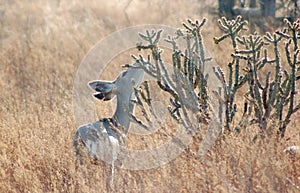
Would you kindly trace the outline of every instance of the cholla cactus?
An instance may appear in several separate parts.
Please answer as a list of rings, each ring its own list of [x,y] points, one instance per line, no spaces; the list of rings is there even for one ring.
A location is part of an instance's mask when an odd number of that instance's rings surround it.
[[[298,81],[299,79],[299,75],[297,78],[296,73],[300,71],[300,65],[299,54],[300,50],[299,48],[298,41],[300,38],[300,19],[296,20],[298,21],[292,23],[285,19],[286,27],[283,31],[277,31],[276,33],[280,35],[282,37],[287,40],[285,48],[285,54],[289,65],[290,71],[286,77],[287,81],[287,84],[285,88],[285,92],[280,93],[284,95],[282,96],[286,96],[284,101],[288,103],[287,104],[288,108],[287,113],[282,122],[280,119],[280,126],[279,131],[282,137],[283,136],[284,136],[287,124],[291,121],[290,120],[291,115],[300,109],[300,103],[296,104],[295,103],[295,97],[297,93],[295,87],[297,79]],[[276,110],[280,112],[278,113],[282,113],[282,108],[280,108]],[[282,103],[285,104],[287,103]]]
[[[241,75],[240,74],[240,58],[234,57],[232,61],[228,65],[229,70],[228,81],[222,69],[220,68],[215,69],[215,73],[221,82],[223,86],[223,91],[225,107],[225,127],[228,131],[230,128],[230,124],[232,121],[236,111],[236,105],[234,102],[236,93],[239,88],[241,88],[246,81],[246,77]],[[244,30],[244,26],[248,23],[246,21],[242,20],[242,16],[238,16],[235,20],[228,20],[224,17],[218,21],[220,29],[225,33],[220,38],[215,37],[213,41],[217,44],[227,38],[230,38],[235,54],[238,48],[237,44],[238,38],[241,31]]]
[[[207,81],[208,75],[204,73],[206,62],[211,58],[206,57],[204,47],[202,40],[201,30],[207,19],[203,19],[200,23],[197,19],[195,22],[189,20],[183,24],[185,30],[178,30],[175,36],[167,36],[169,37],[165,40],[172,45],[173,49],[172,59],[173,65],[173,71],[168,71],[165,63],[162,58],[162,51],[158,46],[162,31],[148,31],[144,34],[140,33],[140,36],[147,44],[139,44],[137,48],[151,51],[152,59],[149,55],[147,60],[141,56],[137,57],[133,56],[138,63],[142,66],[148,65],[148,68],[143,68],[146,72],[157,79],[157,82],[160,88],[170,94],[170,104],[168,109],[172,117],[185,126],[188,131],[192,132],[199,129],[199,123],[208,122],[209,116],[209,109],[207,89]],[[178,39],[183,39],[186,43],[186,49],[182,51],[178,47],[177,43]],[[192,119],[196,116],[196,121]]]
[[[292,23],[286,21],[286,28],[273,34],[268,33],[263,36],[256,34],[244,36],[240,35],[247,23],[239,15],[235,20],[228,20],[224,18],[219,20],[220,29],[225,33],[221,37],[213,39],[217,44],[228,38],[231,40],[233,52],[231,61],[228,65],[228,74],[226,75],[220,67],[215,67],[214,71],[222,86],[217,90],[211,91],[216,95],[219,100],[219,118],[221,123],[223,119],[222,114],[222,106],[225,106],[225,129],[231,130],[230,126],[237,111],[236,94],[240,88],[247,86],[249,91],[245,93],[245,100],[243,117],[241,121],[245,125],[248,123],[257,123],[263,133],[268,127],[269,121],[275,119],[278,126],[279,135],[283,136],[292,114],[299,110],[300,104],[296,104],[296,83],[300,78],[297,72],[300,71],[299,50],[298,43],[300,36],[300,27],[299,21]],[[178,30],[175,36],[168,36],[166,41],[172,45],[173,49],[172,59],[173,65],[173,71],[168,71],[162,56],[162,51],[159,47],[159,42],[161,37],[162,31],[148,31],[144,34],[138,34],[147,44],[138,44],[136,48],[150,51],[151,55],[146,59],[142,56],[137,57],[133,56],[137,63],[141,65],[145,72],[156,78],[159,87],[170,94],[170,104],[168,109],[172,117],[182,124],[190,131],[196,131],[199,127],[199,123],[208,122],[210,113],[209,102],[210,97],[207,90],[207,86],[208,74],[204,74],[207,63],[211,58],[206,57],[201,31],[206,21],[205,19],[201,22],[188,20],[188,22],[183,24],[184,29]],[[288,40],[285,44],[285,56],[289,66],[287,70],[283,70],[283,60],[279,50],[282,40]],[[266,74],[262,74],[262,70],[267,66],[271,66],[275,70],[270,70]],[[266,47],[271,44],[269,51],[274,52],[275,58],[270,60],[268,50]],[[181,50],[178,43],[179,40],[185,40],[185,49]],[[245,121],[251,118],[251,121]]]
[[[256,34],[245,36],[239,36],[239,32],[243,29],[245,22],[241,20],[241,17],[237,17],[235,20],[229,21],[224,18],[219,21],[220,27],[226,34],[218,38],[214,38],[214,42],[218,43],[230,36],[234,52],[232,55],[233,59],[228,65],[229,71],[229,78],[227,80],[221,68],[215,69],[215,73],[222,83],[225,98],[226,112],[226,128],[229,128],[229,124],[232,120],[235,112],[236,107],[234,103],[236,91],[243,86],[246,81],[250,90],[246,94],[246,106],[253,109],[255,120],[263,132],[266,129],[270,120],[275,118],[278,123],[280,136],[284,136],[287,124],[290,122],[291,115],[300,109],[300,104],[295,104],[296,89],[295,85],[296,81],[300,79],[296,75],[299,70],[299,50],[298,43],[300,36],[299,20],[293,23],[286,20],[286,28],[273,34],[268,33],[263,37]],[[283,61],[279,51],[279,45],[284,38],[288,41],[285,44],[285,53],[286,59],[289,65],[289,70],[283,70]],[[259,79],[259,75],[266,64],[274,66],[274,72],[268,71],[263,82]],[[268,52],[265,46],[270,44],[273,46],[273,51],[275,55],[275,59],[268,58]],[[245,67],[243,76],[240,72],[240,67],[243,63]],[[235,77],[233,81],[233,76]]]

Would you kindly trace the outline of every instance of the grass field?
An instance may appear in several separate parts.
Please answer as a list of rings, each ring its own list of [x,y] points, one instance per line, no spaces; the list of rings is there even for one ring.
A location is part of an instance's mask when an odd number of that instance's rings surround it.
[[[111,180],[110,165],[103,162],[94,164],[86,157],[82,165],[77,165],[72,142],[76,129],[72,104],[73,81],[78,67],[85,54],[100,40],[116,30],[129,26],[141,24],[162,24],[179,27],[186,18],[199,19],[207,16],[208,22],[203,33],[210,53],[221,67],[227,65],[223,62],[231,56],[226,51],[226,45],[213,45],[212,37],[222,34],[217,28],[216,15],[212,14],[218,3],[214,1],[199,1],[191,0],[183,1],[143,0],[123,1],[119,0],[105,1],[81,1],[77,0],[51,1],[34,0],[26,1],[6,1],[0,3],[0,89],[0,192],[300,192],[300,158],[282,152],[286,147],[292,145],[300,145],[299,113],[294,115],[283,139],[277,139],[275,134],[264,140],[258,139],[254,144],[252,138],[259,131],[255,126],[243,130],[240,135],[224,134],[205,155],[200,157],[195,154],[200,141],[196,135],[192,144],[173,161],[154,169],[133,171],[115,168],[114,183],[110,184]],[[121,70],[121,65],[132,62],[128,54],[128,58],[123,56],[113,61],[116,67],[109,68],[105,78],[112,80]],[[148,136],[153,145],[160,143],[172,136],[172,130],[166,129],[157,133],[153,138]],[[129,144],[140,144],[139,137],[129,136]],[[110,110],[106,107],[105,111],[109,114]]]

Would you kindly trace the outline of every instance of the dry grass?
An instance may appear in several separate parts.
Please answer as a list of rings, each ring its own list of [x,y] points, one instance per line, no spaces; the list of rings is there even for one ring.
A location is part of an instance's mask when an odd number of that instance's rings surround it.
[[[198,2],[193,0],[168,2],[159,0],[152,1],[136,0],[127,5],[126,1],[109,1],[112,3],[103,3],[106,1],[47,1],[36,0],[23,2],[17,1],[3,1],[0,5],[0,37],[1,43],[0,58],[0,84],[1,92],[0,99],[1,103],[0,112],[0,192],[198,192],[299,192],[300,178],[300,162],[298,158],[284,154],[283,149],[290,145],[299,145],[299,114],[295,115],[284,139],[279,141],[274,137],[253,143],[251,139],[257,132],[256,128],[247,128],[239,136],[229,135],[224,135],[204,157],[195,156],[199,141],[196,135],[193,144],[182,153],[179,157],[167,164],[155,169],[139,171],[131,171],[117,168],[114,177],[114,185],[110,186],[110,166],[104,163],[92,164],[90,160],[86,159],[83,164],[77,167],[72,142],[76,128],[72,110],[72,85],[76,70],[81,60],[90,48],[100,39],[117,29],[131,25],[146,23],[155,23],[171,25],[178,27],[183,20],[188,17],[195,18],[210,17],[207,9],[214,5],[204,1]],[[224,47],[207,45],[213,57],[219,62],[223,62],[228,55],[224,52]],[[212,35],[220,33],[211,19],[204,33],[210,41]],[[165,140],[164,136],[173,135],[169,130],[159,132],[154,138],[158,140]],[[129,137],[134,141],[140,138]],[[119,70],[112,69],[112,74]],[[130,59],[122,63],[130,62]]]

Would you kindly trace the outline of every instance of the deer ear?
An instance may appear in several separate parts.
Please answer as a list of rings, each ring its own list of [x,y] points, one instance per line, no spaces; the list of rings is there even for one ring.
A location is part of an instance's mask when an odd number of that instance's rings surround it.
[[[107,93],[94,93],[93,96],[98,99],[101,100],[107,101],[112,99],[115,95],[113,92],[109,92]]]
[[[96,81],[91,81],[88,83],[89,87],[98,92],[101,92],[106,93],[111,92],[115,85],[113,82],[108,81],[94,80]]]
[[[113,82],[105,81],[96,80],[88,83],[88,85],[94,90],[98,92],[96,93],[94,93],[93,96],[98,99],[106,101],[112,99],[115,95],[114,91],[115,85]]]
[[[106,96],[102,93],[94,93],[93,96],[98,99],[101,100],[103,100],[105,97]]]

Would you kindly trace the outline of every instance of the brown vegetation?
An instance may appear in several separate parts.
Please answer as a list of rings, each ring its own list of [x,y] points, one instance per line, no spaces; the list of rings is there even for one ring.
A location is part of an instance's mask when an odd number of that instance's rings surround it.
[[[299,113],[294,115],[283,139],[279,139],[273,134],[268,139],[251,141],[260,129],[253,126],[245,129],[237,136],[233,134],[224,134],[207,154],[199,157],[196,153],[200,137],[195,136],[192,144],[176,159],[157,168],[148,170],[133,171],[116,168],[114,178],[114,184],[110,186],[110,165],[102,162],[94,164],[86,157],[81,165],[77,165],[72,142],[76,128],[72,110],[72,83],[78,66],[83,57],[95,43],[115,30],[128,26],[146,23],[155,23],[171,25],[177,28],[187,17],[200,19],[205,15],[209,20],[204,32],[207,47],[210,53],[221,66],[226,66],[225,59],[229,57],[226,46],[213,45],[212,37],[221,33],[217,30],[215,16],[210,16],[207,10],[211,9],[213,1],[171,1],[173,2],[159,0],[151,1],[111,1],[107,3],[103,1],[48,1],[34,0],[25,2],[17,1],[6,1],[0,4],[0,38],[1,42],[0,59],[0,86],[1,90],[0,125],[0,192],[198,192],[300,192],[300,158],[282,152],[286,147],[300,144]],[[160,142],[172,136],[171,132],[166,128],[156,134],[155,139]],[[121,70],[120,65],[133,62],[129,56],[111,62],[120,64],[118,69],[111,69],[113,74]],[[129,136],[129,141],[140,138]]]

